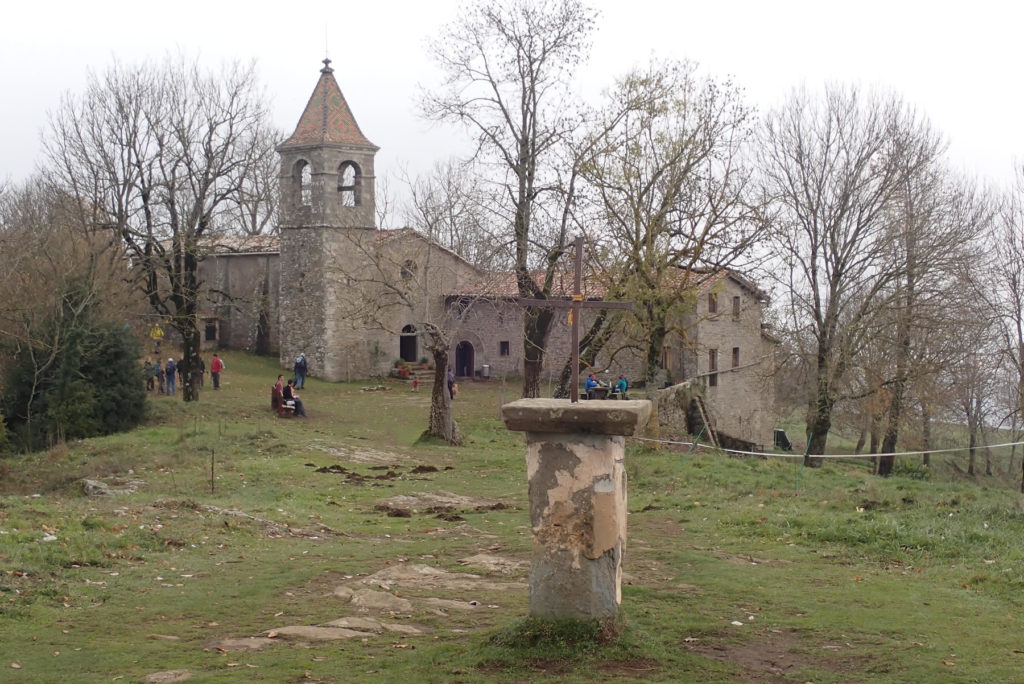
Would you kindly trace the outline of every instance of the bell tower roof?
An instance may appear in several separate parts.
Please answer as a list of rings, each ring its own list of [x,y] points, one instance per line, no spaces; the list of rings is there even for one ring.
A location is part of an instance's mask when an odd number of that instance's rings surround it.
[[[375,150],[379,149],[363,135],[343,95],[330,67],[331,59],[325,58],[320,78],[292,135],[280,145],[281,148],[312,145],[337,144],[363,147]]]

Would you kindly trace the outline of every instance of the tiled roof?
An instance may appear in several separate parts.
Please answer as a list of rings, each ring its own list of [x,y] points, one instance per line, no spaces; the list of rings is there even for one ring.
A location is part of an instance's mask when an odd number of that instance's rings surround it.
[[[455,296],[506,298],[520,297],[516,275],[513,271],[503,273],[488,273],[473,281],[461,284],[459,292],[449,294]],[[574,289],[574,276],[572,272],[564,271],[555,273],[551,294],[551,298],[570,298]],[[583,290],[587,299],[601,299],[605,294],[604,285],[593,281],[589,282],[585,276]],[[543,287],[544,271],[536,271],[530,274],[539,288]]]
[[[293,133],[280,147],[331,143],[361,146],[377,149],[362,133],[344,97],[329,65],[330,59],[325,59],[320,78]]]
[[[476,280],[461,285],[459,292],[449,293],[449,296],[512,298],[520,296],[515,272],[486,274]],[[673,284],[680,289],[696,286],[701,293],[708,291],[722,280],[735,274],[725,269],[713,270],[694,269],[689,271],[680,269],[674,274]],[[570,298],[574,288],[574,274],[568,270],[555,273],[551,294],[552,298]],[[583,292],[587,300],[603,300],[607,294],[606,283],[588,278],[585,273],[583,280]],[[536,271],[531,274],[539,289],[543,285],[544,271]],[[737,278],[741,284],[751,287],[745,280]]]
[[[267,253],[274,254],[279,252],[280,238],[276,235],[224,235],[213,238],[207,243],[213,252],[219,255],[238,253]]]

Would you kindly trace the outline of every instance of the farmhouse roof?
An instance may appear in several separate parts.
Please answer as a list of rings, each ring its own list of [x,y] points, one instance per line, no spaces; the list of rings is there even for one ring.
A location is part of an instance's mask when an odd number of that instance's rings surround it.
[[[292,135],[278,147],[282,148],[312,145],[337,144],[379,149],[368,140],[361,131],[333,74],[329,59],[324,59],[320,78]]]
[[[670,282],[679,290],[696,288],[697,292],[702,294],[710,291],[723,280],[732,279],[759,299],[766,300],[768,296],[749,280],[732,270],[721,268],[696,268],[694,269],[679,269],[672,274]],[[507,299],[520,297],[516,274],[512,272],[486,274],[473,281],[461,284],[459,291],[449,293],[448,297],[465,297]],[[550,298],[571,298],[574,288],[574,275],[570,270],[555,272]],[[589,300],[602,300],[609,294],[605,283],[599,279],[584,276],[583,283],[584,297]],[[530,274],[539,289],[543,287],[545,271],[535,271]]]

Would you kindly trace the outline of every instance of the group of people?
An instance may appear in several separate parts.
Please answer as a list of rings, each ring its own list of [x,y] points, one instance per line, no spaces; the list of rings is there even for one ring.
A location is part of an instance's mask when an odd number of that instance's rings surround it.
[[[308,362],[304,354],[300,352],[293,365],[293,377],[285,382],[283,374],[279,374],[272,391],[272,407],[276,407],[275,402],[280,401],[283,405],[294,409],[294,417],[307,417],[303,403],[296,390],[304,389],[305,381],[308,371]]]
[[[169,358],[163,363],[158,359],[154,362],[151,358],[147,357],[144,363],[144,375],[146,383],[146,391],[159,394],[175,395],[177,386],[185,383],[184,370],[184,359],[180,358],[176,363],[173,358]],[[200,386],[202,386],[205,376],[205,362],[199,357],[200,377]]]
[[[176,395],[177,385],[183,385],[186,381],[183,356],[176,361],[172,358],[168,358],[163,364],[158,358],[155,362],[148,356],[144,363],[144,374],[147,392],[159,394]],[[220,376],[224,369],[223,362],[215,352],[211,363],[210,370],[213,383],[213,389],[220,390]],[[200,388],[205,385],[206,363],[200,355],[197,359],[198,363]]]
[[[592,399],[596,398],[596,389],[600,387],[608,387],[608,385],[600,383],[595,374],[590,373],[585,382],[585,394],[588,399]],[[624,374],[620,374],[618,379],[614,387],[611,392],[616,398],[627,399],[628,381]]]
[[[274,394],[281,397],[281,400],[285,406],[294,407],[294,417],[307,417],[302,400],[296,391],[296,378],[288,379],[285,384],[283,374],[279,374],[274,389]]]

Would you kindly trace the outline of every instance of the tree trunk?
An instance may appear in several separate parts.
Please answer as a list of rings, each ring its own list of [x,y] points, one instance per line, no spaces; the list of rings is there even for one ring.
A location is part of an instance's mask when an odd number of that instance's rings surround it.
[[[580,341],[580,348],[579,352],[580,366],[579,370],[581,374],[592,368],[597,356],[609,339],[612,331],[605,323],[607,319],[607,310],[601,310],[596,319]],[[572,373],[572,360],[570,357],[565,363],[560,374],[559,382],[554,394],[555,398],[569,398]]]
[[[809,398],[807,423],[808,439],[807,451],[804,460],[804,465],[810,467],[822,467],[823,459],[814,457],[825,453],[828,434],[831,428],[832,411],[834,404],[831,394],[828,378],[828,365],[829,353],[827,345],[819,343],[817,354],[817,376],[813,396]]]
[[[526,311],[524,330],[523,398],[537,398],[541,396],[540,385],[547,339],[554,313],[552,309],[546,309],[529,307]]]
[[[969,450],[968,475],[975,476],[976,447],[977,435],[977,426],[974,417],[973,409],[970,413],[968,422],[969,436]]]
[[[646,347],[643,373],[641,380],[650,387],[661,368],[661,363],[664,340],[667,335],[667,331],[663,319],[659,323],[652,326],[649,332],[648,342]]]
[[[930,466],[930,455],[928,452],[931,446],[931,412],[926,406],[922,410],[922,425],[923,447],[925,451],[922,460],[923,465],[927,467]]]
[[[823,458],[814,458],[825,453],[827,438],[831,425],[831,410],[827,403],[819,399],[812,410],[808,420],[808,443],[807,450],[804,460],[804,465],[808,467],[821,467],[823,463]]]
[[[186,378],[182,388],[183,401],[199,401],[202,374],[200,370],[199,358],[200,352],[200,332],[198,328],[197,320],[193,318],[194,324],[191,331],[179,329],[183,342],[183,366],[182,377]]]
[[[433,358],[435,366],[435,372],[432,390],[430,413],[426,435],[442,439],[448,444],[454,446],[461,446],[463,441],[456,422],[453,418],[451,400],[447,385],[448,360],[449,352],[447,341],[438,339],[431,342],[428,346]]]

